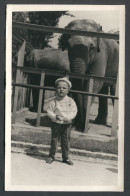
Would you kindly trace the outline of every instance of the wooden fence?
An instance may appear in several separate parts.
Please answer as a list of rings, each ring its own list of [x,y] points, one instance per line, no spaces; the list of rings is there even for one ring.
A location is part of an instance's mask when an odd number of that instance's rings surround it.
[[[115,99],[113,114],[112,121],[112,125],[111,136],[117,136],[118,118],[118,95],[119,81],[117,76],[116,90],[116,94],[115,96],[111,96],[102,94],[94,93],[92,92],[94,80],[100,80],[111,83],[116,82],[116,79],[110,78],[101,77],[93,76],[82,75],[69,73],[46,70],[42,70],[34,68],[27,68],[23,67],[23,64],[24,54],[26,42],[24,40],[24,42],[20,50],[18,55],[18,59],[16,75],[16,82],[13,82],[13,86],[15,87],[14,96],[13,114],[12,123],[15,123],[16,113],[17,108],[20,103],[21,105],[19,108],[22,107],[22,101],[23,99],[24,101],[27,94],[29,88],[36,88],[40,89],[39,94],[38,110],[37,117],[37,121],[36,126],[39,126],[40,122],[41,109],[42,103],[43,90],[54,90],[54,88],[50,87],[45,87],[44,84],[45,75],[50,75],[62,77],[67,75],[67,76],[71,78],[82,79],[88,80],[89,84],[89,92],[71,90],[71,92],[86,95],[88,95],[87,103],[86,116],[85,130],[86,134],[88,132],[88,128],[90,112],[91,100],[92,96],[111,98]],[[36,25],[20,23],[13,22],[13,26],[20,28],[25,28],[37,31],[43,31],[59,33],[72,34],[74,34],[82,36],[99,37],[109,39],[113,39],[117,40],[119,39],[119,35],[115,34],[101,33],[91,32],[72,30],[59,28]],[[33,85],[29,85],[27,81],[28,81],[28,74],[30,73],[41,74],[41,77],[40,86]],[[23,95],[24,96],[19,99],[18,100],[20,88],[21,89],[26,89],[23,94]],[[20,100],[19,102],[17,101]]]
[[[16,83],[11,84],[16,87],[15,88],[14,105],[13,110],[13,116],[12,123],[15,123],[16,114],[16,110],[18,102],[18,94],[19,86],[21,89],[21,87],[29,89],[30,88],[36,88],[40,89],[39,94],[38,110],[37,115],[37,121],[36,126],[39,126],[40,124],[41,108],[42,104],[43,90],[56,90],[52,87],[50,87],[44,86],[45,75],[49,75],[62,77],[67,76],[70,78],[83,79],[88,80],[89,84],[89,91],[87,92],[82,91],[70,90],[70,92],[75,93],[86,95],[90,96],[89,97],[87,101],[86,120],[85,126],[85,130],[86,134],[88,132],[89,118],[90,114],[91,100],[92,96],[100,97],[111,98],[115,99],[114,109],[113,116],[112,127],[112,131],[111,135],[114,136],[118,135],[117,134],[118,116],[117,117],[118,111],[118,81],[117,79],[116,89],[116,96],[113,96],[95,93],[92,92],[94,80],[96,79],[109,82],[114,83],[116,82],[116,79],[100,77],[83,75],[69,73],[52,71],[48,70],[39,69],[33,68],[17,67],[16,82]],[[23,84],[19,82],[19,73],[22,73],[20,72],[27,73],[32,73],[41,74],[41,77],[40,86],[34,85]]]

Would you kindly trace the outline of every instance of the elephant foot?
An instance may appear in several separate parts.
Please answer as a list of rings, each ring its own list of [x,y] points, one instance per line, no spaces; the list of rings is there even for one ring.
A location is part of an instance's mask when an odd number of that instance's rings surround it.
[[[106,118],[103,118],[98,116],[95,120],[94,122],[95,124],[106,125],[107,123]]]
[[[86,133],[85,129],[80,128],[76,128],[76,131],[84,133]],[[89,125],[88,130],[90,130],[90,126]]]
[[[85,123],[78,118],[77,118],[73,121],[72,126],[76,131],[80,132],[84,132],[85,127]]]
[[[77,125],[72,126],[76,131],[80,132],[84,132],[84,127],[81,126],[77,124]]]

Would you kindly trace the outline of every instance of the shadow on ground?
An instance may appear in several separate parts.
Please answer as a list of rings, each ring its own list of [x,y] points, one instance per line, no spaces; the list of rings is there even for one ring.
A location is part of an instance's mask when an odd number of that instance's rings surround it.
[[[46,127],[50,127],[51,125],[51,121],[47,115],[43,116],[41,116],[40,121],[40,126]],[[31,126],[36,126],[37,118],[32,118],[28,117],[30,118],[25,118],[25,122],[29,123]],[[96,125],[95,121],[90,119],[89,123],[90,122],[92,124]],[[103,125],[109,128],[111,128],[111,126],[109,125]],[[80,132],[82,131],[78,130],[76,130]],[[106,134],[101,134],[104,135]],[[106,135],[107,137],[107,134]]]
[[[41,116],[40,121],[40,126],[50,127],[51,125],[51,120],[47,117],[49,116]],[[29,123],[31,126],[36,126],[36,124],[37,118],[31,119],[33,118],[25,118],[25,122]]]
[[[36,158],[40,160],[46,160],[48,156],[46,153],[40,152],[36,149],[31,150],[33,149],[25,149],[24,151],[26,154],[27,155],[31,157]]]
[[[90,119],[89,122],[89,123],[97,125],[95,124],[99,125],[102,125],[102,124],[95,123],[95,120]],[[113,127],[112,126],[107,124],[103,125],[105,126],[109,128]]]
[[[39,160],[43,160],[46,161],[48,157],[49,151],[48,154],[41,152],[39,152],[36,148],[35,150],[27,149],[25,150],[24,150],[27,156],[29,156],[33,158],[35,158]],[[54,160],[57,162],[63,162],[57,159]]]

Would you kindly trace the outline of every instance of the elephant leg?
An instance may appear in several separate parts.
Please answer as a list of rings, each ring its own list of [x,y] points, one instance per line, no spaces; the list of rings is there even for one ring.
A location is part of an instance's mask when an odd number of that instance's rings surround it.
[[[76,130],[83,131],[85,127],[85,123],[84,125],[85,119],[84,107],[83,102],[83,95],[75,95],[77,96],[73,96],[76,103],[78,102],[77,108],[78,110],[76,117],[74,120],[74,124],[76,128]]]
[[[85,126],[84,121],[85,123],[85,115],[84,100],[84,96],[80,94],[74,93],[72,93],[72,97],[73,97],[76,103],[78,111],[76,117],[73,122],[73,126],[75,126],[76,130],[83,131]],[[83,82],[78,80],[73,79],[72,84],[73,82],[73,90],[80,90],[83,88],[82,84],[83,86]]]
[[[98,115],[95,120],[95,123],[98,124],[106,125],[107,121],[108,108],[107,99],[108,98],[99,97],[99,104],[98,111]],[[103,86],[100,92],[102,94],[108,94],[108,88],[110,87],[106,86],[105,87]]]

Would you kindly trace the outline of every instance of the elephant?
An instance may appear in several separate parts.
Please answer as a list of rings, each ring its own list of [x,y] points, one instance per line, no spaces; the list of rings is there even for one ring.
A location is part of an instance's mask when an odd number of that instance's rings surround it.
[[[92,75],[104,77],[108,77],[117,78],[119,59],[119,45],[116,40],[92,37],[73,35],[62,34],[60,38],[60,45],[63,51],[67,49],[68,51],[68,56],[70,64],[70,71],[74,73]],[[65,28],[72,30],[81,30],[93,32],[103,32],[102,27],[93,20],[89,19],[84,19],[82,20],[74,20],[68,24]],[[78,108],[78,113],[76,119],[77,124],[77,128],[84,132],[85,126],[86,112],[87,102],[88,96],[79,94],[74,94],[74,98]],[[95,79],[93,86],[93,93],[97,93],[108,94],[108,89],[110,89],[110,94],[113,95],[115,94],[115,84],[107,83],[100,80]],[[96,123],[101,124],[106,124],[107,114],[107,99],[100,97],[99,100],[98,116],[95,120]],[[87,91],[89,85],[88,81],[73,80],[73,88],[76,90],[82,90]],[[93,102],[95,97],[92,97],[91,105]]]
[[[24,66],[27,67],[37,68],[44,69],[55,70],[59,71],[70,72],[70,68],[68,56],[68,52],[67,50],[63,52],[61,49],[47,48],[43,49],[34,49],[26,53],[24,59]],[[33,106],[34,107],[30,109],[33,111],[37,111],[38,106],[39,90],[35,88],[32,88]],[[30,74],[30,84],[33,85],[39,85],[40,83],[40,79],[39,74]],[[54,86],[55,80],[58,78],[56,77],[50,76],[46,76],[45,79],[45,85],[48,86]],[[50,97],[52,93],[51,91],[50,95]]]

